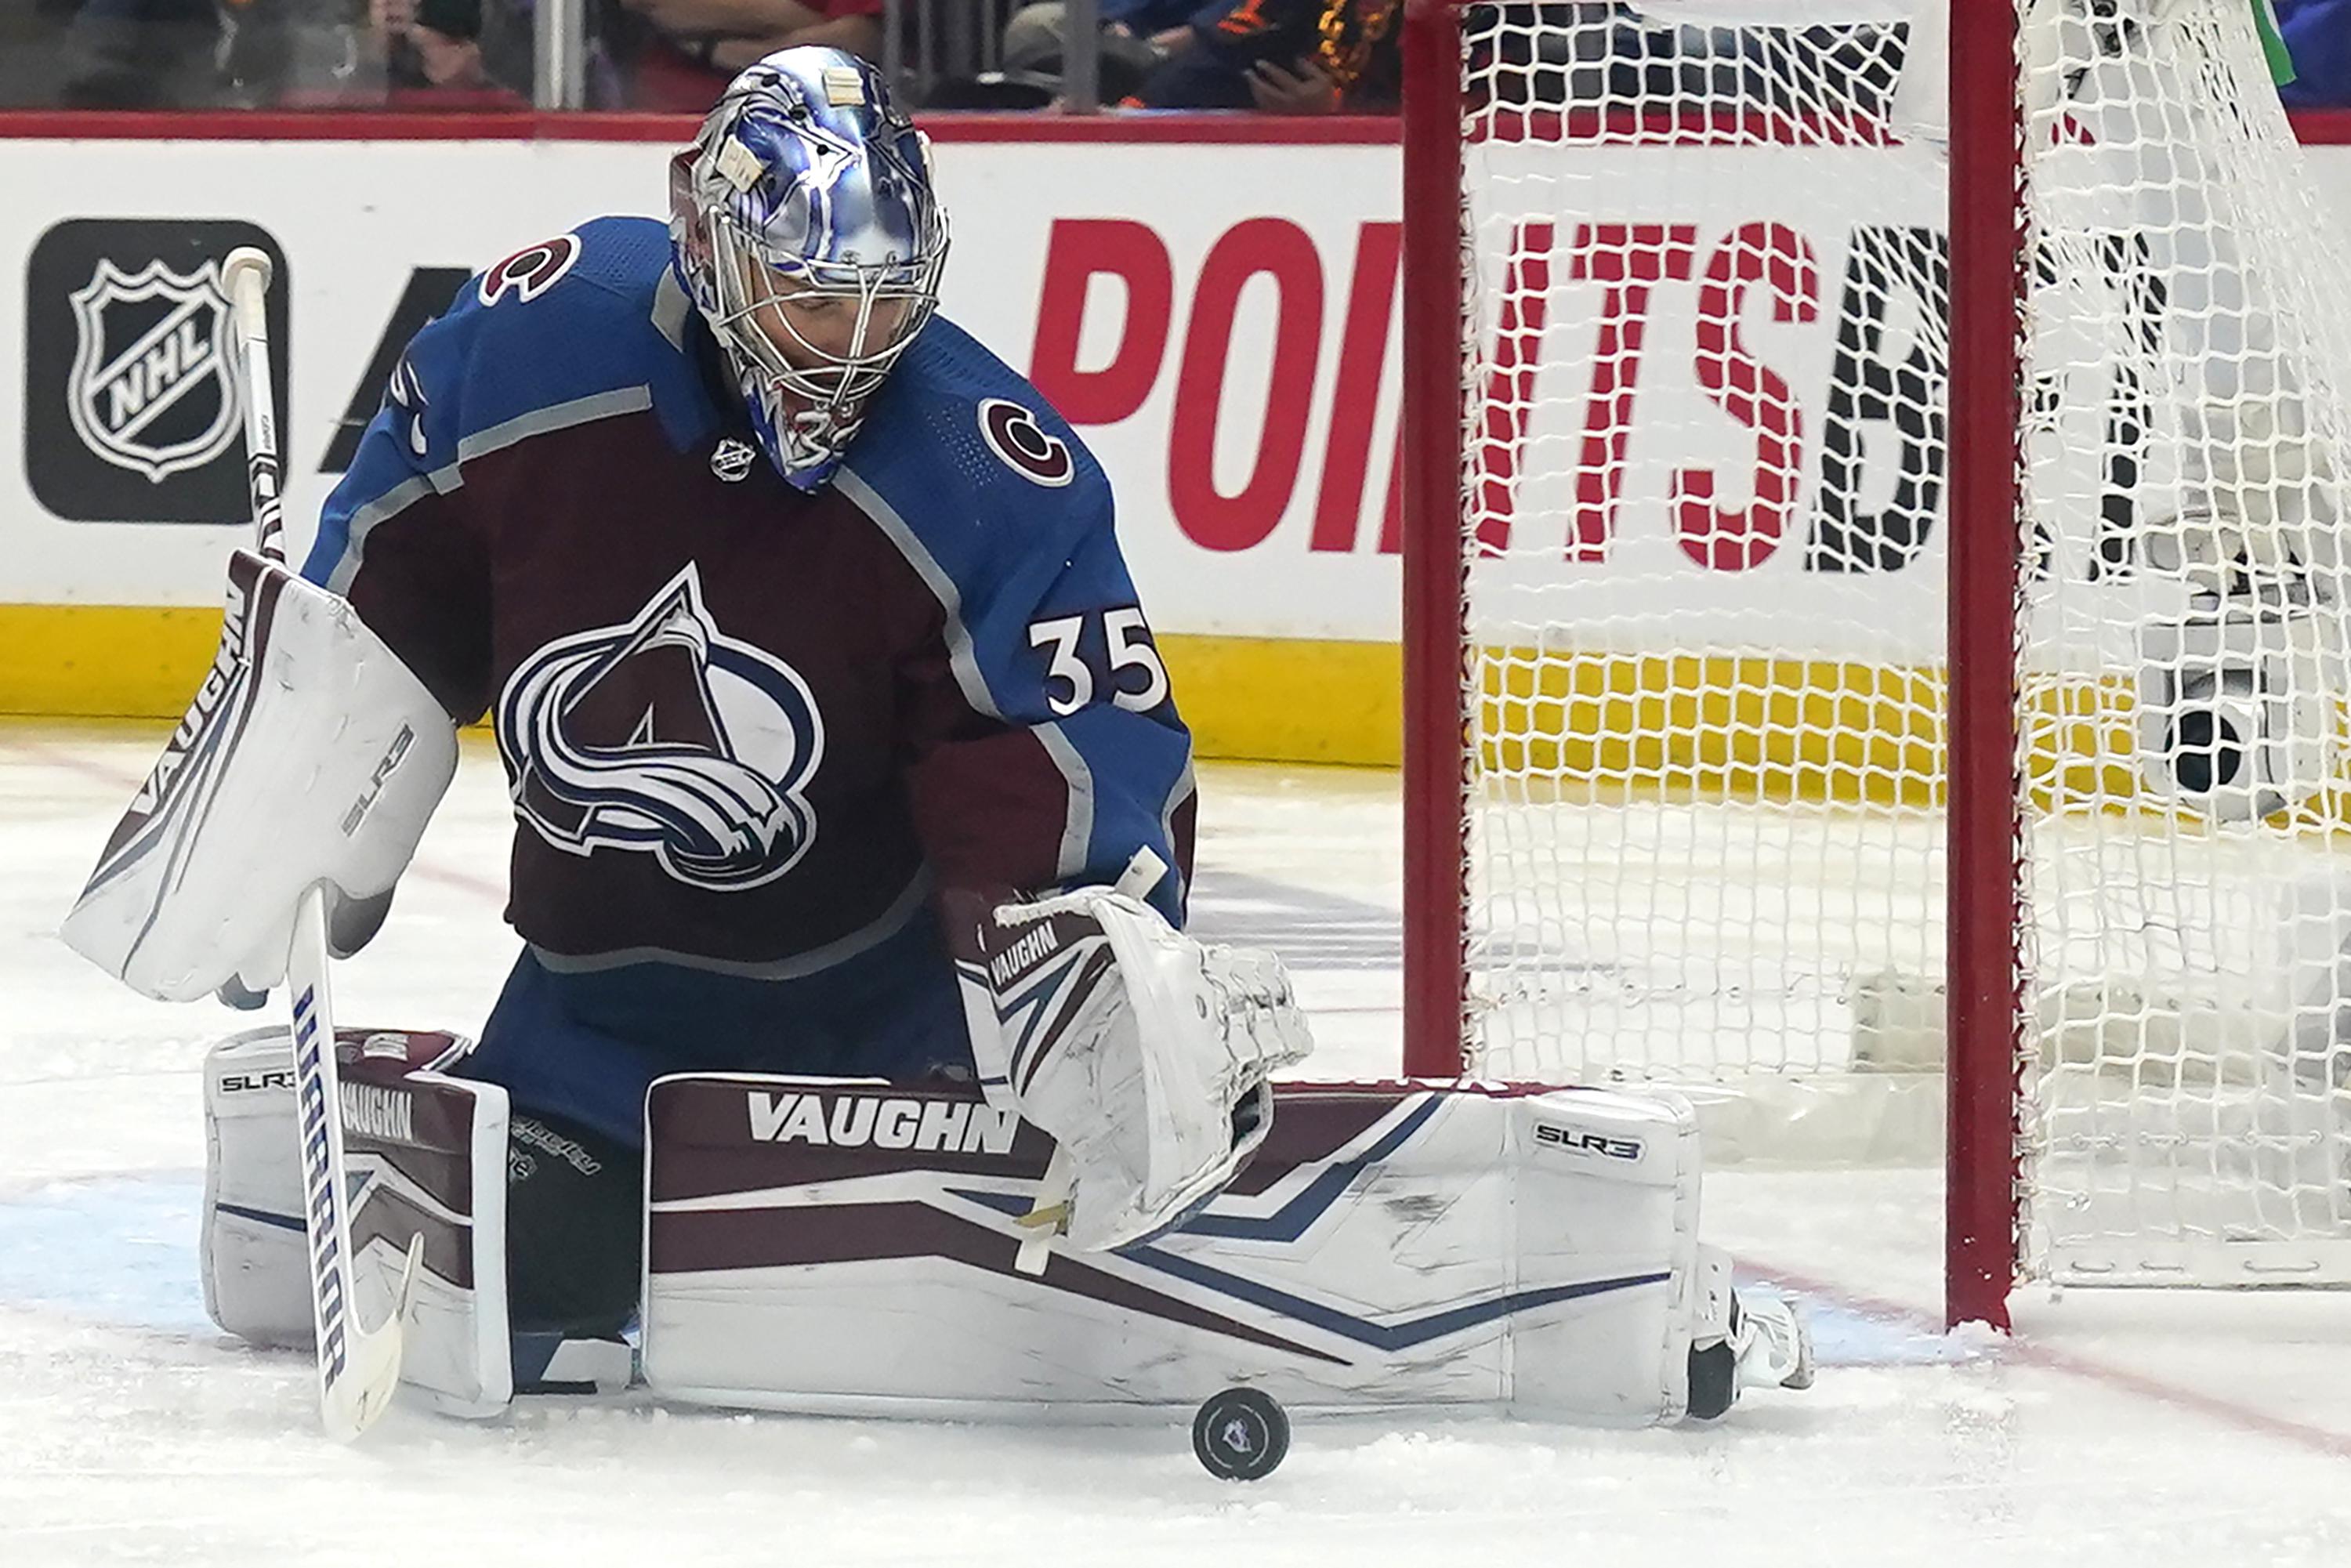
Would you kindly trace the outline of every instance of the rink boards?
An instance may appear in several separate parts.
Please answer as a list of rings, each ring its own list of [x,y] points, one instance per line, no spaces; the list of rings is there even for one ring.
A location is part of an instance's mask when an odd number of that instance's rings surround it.
[[[1323,761],[1394,761],[1397,727],[1398,152],[1377,121],[1270,129],[1247,120],[1124,122],[1099,128],[989,118],[938,125],[940,178],[957,226],[945,308],[1052,397],[1100,455],[1118,487],[1121,537],[1205,754]],[[222,561],[243,534],[240,471],[203,260],[234,237],[274,250],[284,276],[288,514],[300,529],[336,479],[400,345],[476,267],[600,212],[656,212],[664,162],[683,123],[583,121],[559,137],[507,132],[437,141],[416,120],[198,117],[172,121],[172,141],[132,140],[125,118],[0,117],[0,162],[14,197],[0,222],[0,350],[26,370],[1,382],[0,571],[0,712],[171,715],[211,651]],[[1602,284],[1557,274],[1543,369],[1519,443],[1518,538],[1479,582],[1544,581],[1561,622],[1604,627],[1579,651],[1605,666],[1604,687],[1690,690],[1698,703],[1738,707],[1758,658],[1771,661],[1772,701],[1842,703],[1855,681],[1890,690],[1933,679],[1940,656],[1942,540],[1934,517],[1864,573],[1823,568],[1822,475],[1858,237],[1938,228],[1938,183],[1906,148],[1611,148],[1655,163],[1631,222],[1686,226],[1698,261],[1761,224],[1788,235],[1810,265],[1817,308],[1778,313],[1760,291],[1729,308],[1751,353],[1785,383],[1802,440],[1781,448],[1777,521],[1734,560],[1698,558],[1676,533],[1675,486],[1702,472],[1727,509],[1758,495],[1765,447],[1702,386],[1701,346],[1726,325],[1694,275],[1654,290],[1626,471],[1601,549],[1568,538],[1577,443],[1591,437]],[[1887,426],[1846,430],[1840,505],[1879,516],[1898,487],[1938,509],[1939,483]],[[1567,747],[1606,747],[1623,713],[1611,702],[1543,701],[1530,712]],[[2351,210],[2351,147],[2310,150],[2320,193]],[[1709,649],[1638,631],[1696,612],[1737,631]],[[1896,703],[1894,724],[1846,744],[1910,748]],[[1644,429],[1672,432],[1672,451],[1641,452]],[[1571,229],[1572,178],[1552,215]]]

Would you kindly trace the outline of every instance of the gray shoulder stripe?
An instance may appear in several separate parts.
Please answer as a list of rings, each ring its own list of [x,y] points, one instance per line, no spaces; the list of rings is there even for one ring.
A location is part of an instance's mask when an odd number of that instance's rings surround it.
[[[347,595],[361,563],[368,537],[378,526],[428,495],[449,493],[463,484],[457,466],[454,464],[434,473],[410,477],[358,510],[351,517],[343,550],[323,585],[333,593]]]
[[[462,464],[538,434],[651,408],[650,389],[642,385],[608,392],[534,411],[460,440],[455,462],[425,475],[412,476],[359,509],[351,519],[343,552],[329,573],[324,586],[337,594],[347,594],[362,564],[366,540],[373,529],[429,494],[452,494],[463,486]]]
[[[651,315],[652,323],[673,348],[684,352],[685,324],[692,303],[677,281],[674,271],[664,268],[656,285]]]
[[[882,530],[939,601],[946,613],[945,631],[953,673],[965,697],[977,712],[1000,721],[1004,718],[977,666],[976,652],[962,617],[959,590],[893,507],[852,470],[843,466],[833,480]]]
[[[959,592],[954,582],[903,518],[874,488],[846,465],[836,473],[834,482],[885,535],[939,601],[945,612],[944,626],[951,666],[960,690],[973,708],[986,716],[1007,722],[978,667],[975,647],[963,619]],[[1081,873],[1086,865],[1095,814],[1094,785],[1088,764],[1056,723],[1029,726],[1065,779],[1069,799],[1056,874],[1065,880]]]
[[[531,411],[461,439],[456,449],[459,464],[480,458],[534,436],[600,420],[651,409],[652,398],[649,387],[643,384],[615,389]]]

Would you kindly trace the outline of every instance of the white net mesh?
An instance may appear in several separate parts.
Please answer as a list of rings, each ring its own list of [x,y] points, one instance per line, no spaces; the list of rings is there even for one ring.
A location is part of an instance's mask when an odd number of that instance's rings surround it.
[[[1942,839],[1946,301],[1943,160],[1886,129],[1908,35],[1895,20],[1729,26],[1599,5],[1475,7],[1464,13],[1465,190],[1469,229],[1468,538],[1474,779],[1469,793],[1472,1056],[1497,1076],[1669,1081],[1698,1092],[1718,1156],[1927,1157],[1940,1136],[1945,874]],[[2341,853],[2346,644],[2336,476],[2351,472],[2351,292],[2337,257],[2351,232],[2314,200],[2242,0],[2032,0],[2022,21],[2030,241],[2023,246],[2026,457],[2019,677],[2028,1262],[2065,1278],[2351,1280],[2351,863]]]

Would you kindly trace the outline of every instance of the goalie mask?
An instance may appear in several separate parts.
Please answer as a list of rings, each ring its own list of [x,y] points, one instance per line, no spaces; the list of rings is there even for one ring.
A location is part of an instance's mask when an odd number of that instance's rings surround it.
[[[781,50],[747,68],[731,83],[691,146],[672,162],[672,265],[726,355],[762,447],[788,482],[806,491],[822,487],[841,463],[886,373],[932,315],[947,246],[947,223],[934,193],[927,140],[895,106],[876,69],[842,50],[807,47]]]

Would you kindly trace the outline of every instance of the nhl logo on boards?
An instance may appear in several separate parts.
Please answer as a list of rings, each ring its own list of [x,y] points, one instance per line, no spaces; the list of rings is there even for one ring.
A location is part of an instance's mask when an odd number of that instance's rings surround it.
[[[236,434],[241,408],[231,370],[230,313],[216,261],[208,259],[193,274],[183,275],[156,259],[130,276],[102,256],[89,284],[69,297],[78,330],[67,405],[75,432],[95,456],[158,483],[174,473],[201,466],[223,455]]]
[[[249,527],[233,321],[219,274],[223,258],[238,245],[254,245],[270,256],[277,282],[269,294],[273,365],[284,428],[286,298],[288,278],[283,256],[266,233],[249,223],[225,221],[72,220],[51,227],[36,245],[26,272],[25,456],[31,489],[51,514],[75,521],[204,522]]]

